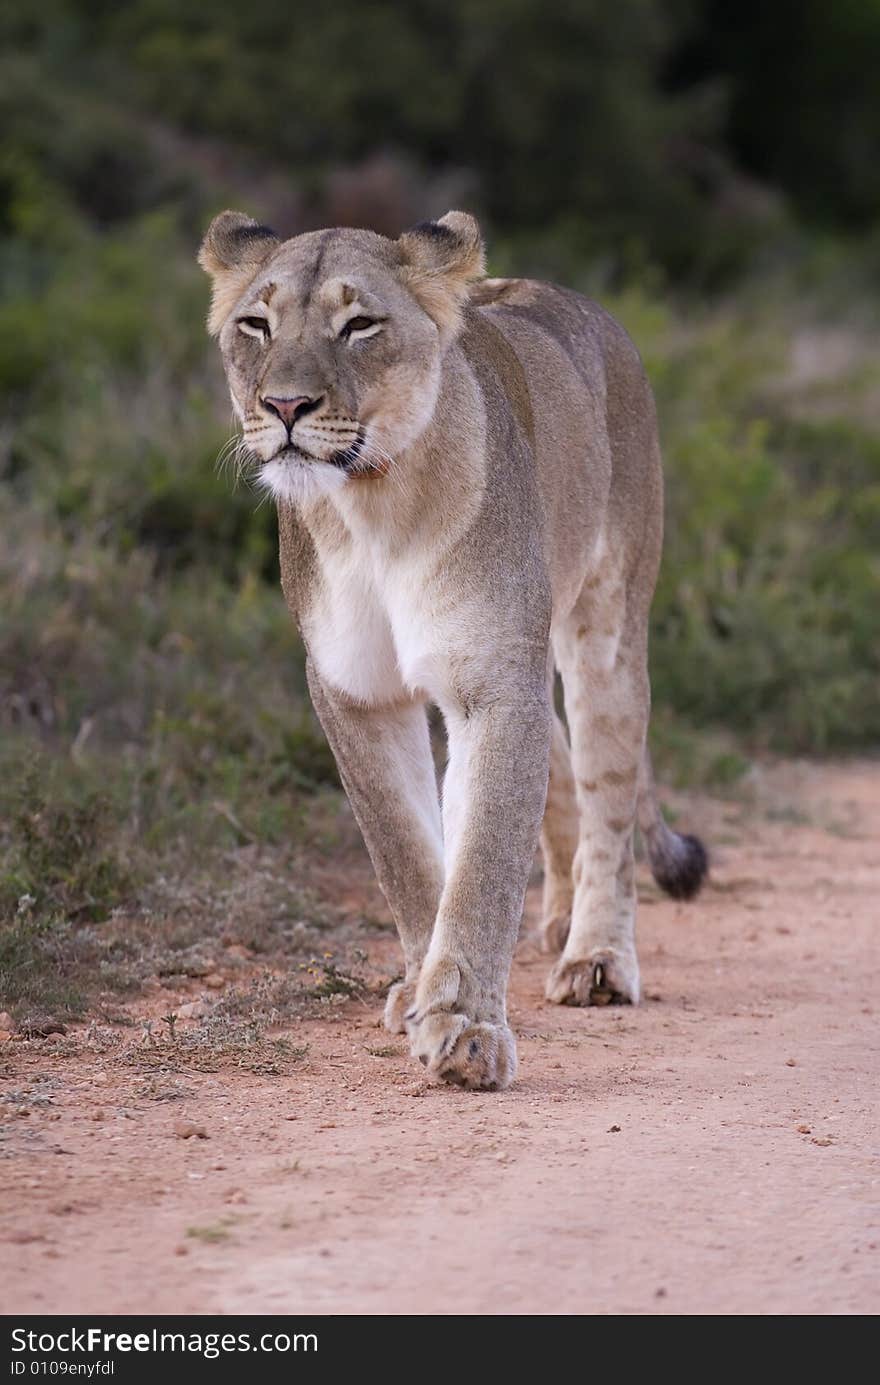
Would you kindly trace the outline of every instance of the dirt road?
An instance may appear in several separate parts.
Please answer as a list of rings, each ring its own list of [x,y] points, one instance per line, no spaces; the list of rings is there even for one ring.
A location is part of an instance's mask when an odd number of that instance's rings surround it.
[[[839,1314],[876,1312],[880,1304],[877,1124],[878,899],[880,895],[880,767],[866,764],[841,768],[793,768],[778,777],[776,806],[751,818],[731,805],[698,804],[715,856],[712,883],[698,903],[682,907],[644,888],[639,933],[646,1001],[638,1009],[558,1010],[541,998],[547,964],[524,937],[514,971],[510,1014],[519,1041],[520,1079],[509,1093],[484,1095],[428,1086],[397,1040],[378,1028],[380,1003],[348,1001],[327,1020],[297,1025],[294,1040],[309,1051],[291,1078],[236,1072],[188,1073],[175,1101],[148,1100],[133,1075],[90,1050],[55,1058],[50,1044],[7,1042],[0,1169],[0,1298],[5,1312],[73,1312],[450,1314]]]

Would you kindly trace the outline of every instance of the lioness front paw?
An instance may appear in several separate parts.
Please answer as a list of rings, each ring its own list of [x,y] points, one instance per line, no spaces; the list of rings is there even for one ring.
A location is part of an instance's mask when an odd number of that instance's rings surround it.
[[[470,1089],[496,1091],[508,1087],[514,1079],[517,1067],[516,1048],[513,1035],[507,1024],[484,1021],[473,1022],[464,1014],[447,1011],[433,1011],[421,1018],[411,1018],[407,1025],[412,1053],[427,1067],[429,1073],[449,1083]]]
[[[416,979],[407,980],[405,979],[392,985],[389,990],[384,1011],[384,1026],[393,1034],[401,1034],[407,1031],[405,1017],[414,1004],[416,987]]]
[[[546,996],[553,1003],[579,1006],[638,1003],[640,996],[640,983],[638,962],[634,951],[622,951],[605,948],[596,948],[583,959],[562,956],[550,972],[546,986]]]

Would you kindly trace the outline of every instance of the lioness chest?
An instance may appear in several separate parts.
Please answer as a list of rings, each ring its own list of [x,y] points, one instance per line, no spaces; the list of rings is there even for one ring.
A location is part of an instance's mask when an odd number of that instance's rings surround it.
[[[439,702],[444,701],[449,684],[449,664],[455,640],[450,627],[454,625],[442,587],[426,562],[413,556],[393,561],[376,548],[353,546],[340,553],[322,556],[303,623],[303,634],[311,656],[323,681],[363,705],[380,706],[422,693]]]

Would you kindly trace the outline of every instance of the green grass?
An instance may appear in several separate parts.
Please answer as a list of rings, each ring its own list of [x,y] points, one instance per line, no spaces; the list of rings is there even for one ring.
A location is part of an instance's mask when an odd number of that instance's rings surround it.
[[[187,1228],[186,1235],[189,1239],[197,1240],[205,1244],[218,1244],[228,1241],[231,1236],[231,1228],[235,1226],[236,1218],[225,1218],[215,1223],[202,1225],[194,1225]]]

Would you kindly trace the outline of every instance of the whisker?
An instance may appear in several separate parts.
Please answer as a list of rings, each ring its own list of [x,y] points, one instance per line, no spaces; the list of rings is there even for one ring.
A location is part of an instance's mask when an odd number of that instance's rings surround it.
[[[235,434],[227,440],[219,454],[215,466],[218,475],[232,475],[232,489],[235,490],[242,479],[253,473],[260,466],[260,459],[250,450],[241,434]]]
[[[223,445],[218,454],[215,463],[215,471],[217,475],[221,475],[228,469],[232,457],[240,442],[240,438],[238,434],[232,434]]]
[[[394,458],[375,437],[369,437],[364,440],[360,458],[370,469],[381,470],[383,475],[391,477],[393,482],[397,488],[401,488],[402,478]]]

